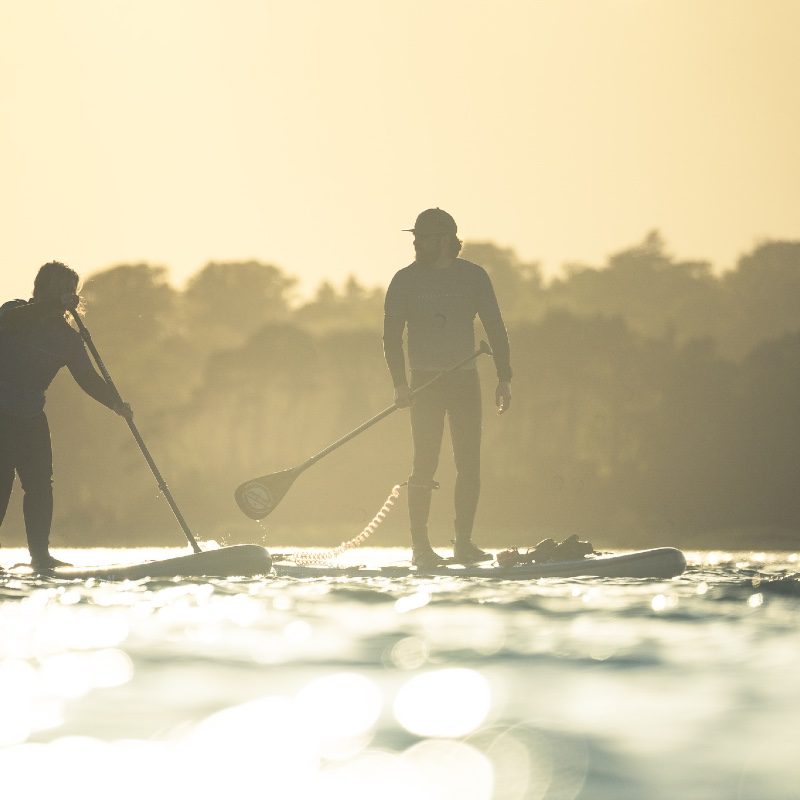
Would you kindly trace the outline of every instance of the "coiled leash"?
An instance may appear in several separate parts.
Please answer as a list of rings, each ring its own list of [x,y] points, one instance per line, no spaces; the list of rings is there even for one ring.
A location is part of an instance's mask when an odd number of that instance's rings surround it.
[[[320,565],[333,559],[347,551],[362,546],[381,524],[392,509],[400,495],[400,488],[408,484],[405,482],[394,486],[380,509],[358,535],[349,540],[342,542],[336,547],[321,551],[301,551],[282,557],[292,560],[299,565],[304,566]],[[282,560],[275,554],[273,560]]]

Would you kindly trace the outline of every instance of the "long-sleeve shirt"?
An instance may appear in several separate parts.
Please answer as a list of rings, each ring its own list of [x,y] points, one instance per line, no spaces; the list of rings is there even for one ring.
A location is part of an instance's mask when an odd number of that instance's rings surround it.
[[[18,417],[34,417],[44,409],[46,390],[59,370],[65,365],[82,389],[96,400],[112,409],[119,400],[115,392],[94,370],[79,333],[71,328],[58,313],[58,304],[43,302],[29,303],[23,300],[14,300],[0,306],[0,413]]]
[[[478,315],[486,332],[494,357],[498,378],[505,381],[511,380],[510,351],[507,333],[489,276],[482,267],[463,259],[455,259],[451,265],[443,268],[433,268],[414,263],[397,272],[391,282],[386,294],[383,338],[385,358],[395,386],[407,384],[405,356],[403,350],[403,331],[407,327],[409,365],[412,370],[443,372],[475,351],[474,319]],[[472,361],[464,369],[476,369]]]

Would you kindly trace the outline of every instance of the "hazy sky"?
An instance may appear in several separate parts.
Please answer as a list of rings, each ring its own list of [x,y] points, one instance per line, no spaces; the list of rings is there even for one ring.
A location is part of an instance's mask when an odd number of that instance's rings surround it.
[[[86,274],[119,263],[144,261],[169,266],[177,284],[210,260],[261,259],[284,267],[310,289],[325,278],[340,284],[350,272],[370,284],[386,284],[395,270],[412,260],[408,228],[419,210],[436,204],[453,212],[465,239],[492,239],[555,272],[564,261],[602,263],[608,253],[639,240],[657,226],[676,255],[706,258],[725,268],[760,238],[800,238],[800,1],[786,0],[305,0],[0,0],[0,186],[2,297],[27,296],[34,271],[45,260],[61,259]]]

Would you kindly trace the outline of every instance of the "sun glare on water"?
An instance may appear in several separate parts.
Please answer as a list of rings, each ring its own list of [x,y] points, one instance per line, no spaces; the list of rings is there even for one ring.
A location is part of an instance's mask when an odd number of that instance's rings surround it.
[[[448,800],[490,800],[494,778],[491,760],[466,742],[453,740],[477,730],[488,717],[492,701],[489,683],[477,670],[456,668],[419,673],[403,681],[395,694],[393,706],[376,682],[356,673],[340,672],[310,679],[294,696],[270,695],[216,711],[193,725],[161,741],[123,740],[109,743],[90,737],[65,736],[48,746],[48,769],[38,785],[43,792],[57,792],[66,775],[84,773],[90,777],[81,794],[84,798],[100,797],[100,789],[124,771],[128,776],[114,795],[123,798],[140,798],[155,774],[163,790],[190,792],[194,798],[213,798],[248,793],[262,785],[266,797],[299,798],[318,796],[351,800],[372,798],[377,787],[383,799]],[[93,689],[122,684],[133,676],[130,662],[119,651],[107,650],[90,654],[52,656],[38,673],[30,671],[28,683],[43,681],[46,689],[70,699]],[[30,771],[43,745],[23,742],[32,731],[14,729],[10,723],[0,729],[7,746],[0,757],[5,786],[22,789],[30,780]],[[400,753],[372,746],[382,715],[388,713],[419,741]],[[29,708],[18,708],[17,720],[28,715]],[[17,676],[14,683],[19,687],[26,683]]]
[[[399,723],[408,731],[419,736],[438,737],[459,737],[467,735],[479,727],[485,720],[491,708],[491,692],[487,681],[480,673],[470,669],[454,668],[424,673],[410,678],[400,689],[394,702],[394,713]]]

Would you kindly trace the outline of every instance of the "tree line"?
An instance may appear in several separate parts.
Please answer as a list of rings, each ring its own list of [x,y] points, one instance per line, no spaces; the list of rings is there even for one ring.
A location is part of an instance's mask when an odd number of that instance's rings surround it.
[[[800,241],[762,241],[721,274],[709,262],[674,258],[657,231],[598,265],[568,265],[559,278],[545,282],[539,265],[491,242],[467,242],[462,256],[485,266],[492,278],[509,330],[515,374],[513,410],[501,419],[492,413],[493,369],[487,358],[481,365],[485,395],[483,486],[475,539],[486,546],[533,544],[546,536],[578,534],[605,546],[645,546],[797,548],[800,530],[797,480],[800,476]],[[381,505],[392,486],[407,479],[411,453],[406,412],[396,414],[306,472],[263,526],[244,518],[232,500],[233,488],[245,479],[298,464],[390,403],[393,396],[381,349],[383,287],[366,287],[352,277],[342,288],[324,283],[309,301],[296,300],[297,280],[273,264],[208,263],[180,290],[170,285],[166,268],[144,264],[120,265],[91,276],[85,283],[86,324],[196,535],[224,541],[264,541],[268,544],[329,545],[357,534]],[[123,423],[84,397],[68,377],[60,374],[49,393],[48,406],[55,451],[55,545],[179,544],[183,539]],[[453,473],[449,458],[443,456],[431,525],[433,542],[446,545],[451,535]],[[373,539],[376,544],[407,544],[406,512],[402,501]],[[3,530],[5,544],[23,540],[18,493]]]

